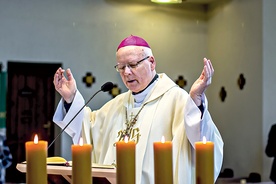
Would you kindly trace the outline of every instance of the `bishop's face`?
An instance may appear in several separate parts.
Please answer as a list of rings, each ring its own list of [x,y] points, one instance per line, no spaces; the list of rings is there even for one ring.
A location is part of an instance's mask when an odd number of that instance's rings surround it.
[[[156,64],[153,56],[146,55],[145,49],[149,49],[148,48],[137,46],[127,46],[119,49],[116,54],[117,62],[117,69],[119,72],[123,82],[128,89],[136,93],[141,91],[146,88],[156,74],[155,67]]]

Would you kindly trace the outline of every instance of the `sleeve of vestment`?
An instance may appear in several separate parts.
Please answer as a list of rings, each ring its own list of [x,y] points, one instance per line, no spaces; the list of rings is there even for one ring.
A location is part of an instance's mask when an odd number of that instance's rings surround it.
[[[203,115],[200,110],[196,105],[190,96],[188,97],[186,105],[184,115],[185,121],[185,125],[187,136],[193,148],[195,148],[195,142],[200,141],[202,141],[203,136],[205,136],[208,141],[210,141],[214,142],[214,157],[215,161],[214,165],[215,171],[215,179],[217,178],[220,172],[222,166],[223,156],[223,146],[224,144],[221,136],[215,124],[214,123],[208,110],[208,104],[207,99],[205,95],[204,94],[202,98],[203,100],[202,104],[203,103],[204,108]]]
[[[276,157],[276,124],[272,126],[268,136],[268,139],[265,151],[268,157]]]
[[[64,103],[63,99],[61,99],[54,114],[53,120],[62,130],[72,119],[73,118],[75,119],[70,123],[70,124],[65,130],[65,131],[68,135],[72,137],[73,143],[75,144],[79,143],[79,138],[80,140],[82,126],[83,116],[83,110],[74,118],[74,116],[75,116],[84,104],[84,100],[81,94],[77,91],[71,106],[68,111],[67,114],[64,107]]]

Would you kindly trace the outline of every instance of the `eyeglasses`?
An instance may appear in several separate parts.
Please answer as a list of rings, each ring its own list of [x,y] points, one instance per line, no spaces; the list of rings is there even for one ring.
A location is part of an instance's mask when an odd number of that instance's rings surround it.
[[[113,67],[115,68],[117,72],[124,72],[126,67],[128,67],[130,69],[134,69],[138,67],[140,63],[149,58],[151,56],[148,56],[140,60],[135,63],[119,64],[121,63],[119,63]]]

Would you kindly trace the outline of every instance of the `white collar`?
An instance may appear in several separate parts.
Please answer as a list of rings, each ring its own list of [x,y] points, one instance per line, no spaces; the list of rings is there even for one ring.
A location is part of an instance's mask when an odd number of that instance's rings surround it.
[[[142,92],[137,94],[133,94],[134,100],[134,107],[140,107],[145,99],[146,97],[154,86],[156,84],[157,80],[156,80],[151,84]]]

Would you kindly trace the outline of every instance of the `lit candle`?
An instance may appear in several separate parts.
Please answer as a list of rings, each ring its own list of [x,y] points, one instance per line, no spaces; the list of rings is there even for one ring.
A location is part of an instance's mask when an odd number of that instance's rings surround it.
[[[128,141],[127,135],[124,141],[120,141],[116,143],[116,158],[117,162],[116,167],[116,174],[117,184],[135,184],[135,153],[136,143],[132,141]]]
[[[206,139],[204,136],[202,142],[197,142],[195,143],[196,155],[196,183],[199,184],[214,184],[214,143],[209,141],[206,141]]]
[[[29,184],[47,184],[47,168],[46,164],[47,152],[47,147],[48,143],[45,141],[38,141],[38,136],[36,135],[35,134],[34,141],[29,141],[25,143],[26,159],[27,168],[26,175],[26,183]]]
[[[162,142],[154,142],[154,168],[155,180],[155,184],[173,184],[173,173],[172,154],[172,142],[170,141],[166,141],[165,143],[165,139],[163,135],[161,141]]]
[[[92,145],[90,144],[83,144],[83,140],[81,137],[79,144],[80,145],[73,145],[71,146],[72,154],[72,178],[73,184],[91,184],[92,182],[92,164],[91,159]]]

